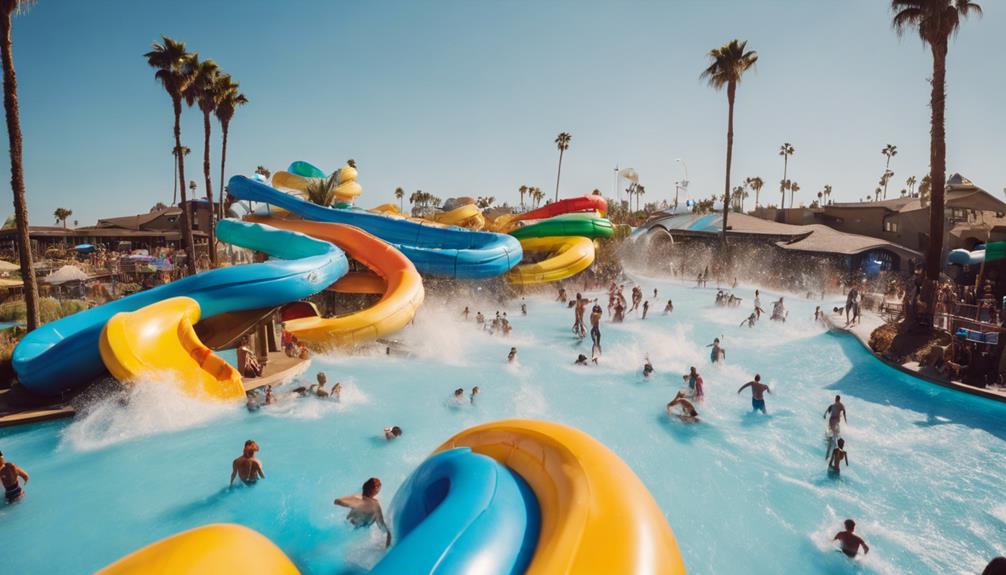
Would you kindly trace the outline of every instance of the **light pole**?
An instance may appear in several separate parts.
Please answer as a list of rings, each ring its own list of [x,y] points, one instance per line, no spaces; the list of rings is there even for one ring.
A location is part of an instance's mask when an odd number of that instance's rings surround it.
[[[684,171],[685,177],[682,181],[675,182],[675,210],[678,205],[678,195],[679,191],[684,191],[687,196],[689,180],[688,177],[687,166],[684,160],[680,158],[678,158],[674,161],[681,164]]]

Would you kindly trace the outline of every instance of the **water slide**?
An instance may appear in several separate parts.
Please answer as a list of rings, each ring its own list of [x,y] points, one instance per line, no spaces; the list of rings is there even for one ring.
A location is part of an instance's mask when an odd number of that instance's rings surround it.
[[[983,246],[982,248],[971,251],[964,249],[956,249],[949,252],[947,260],[949,264],[968,265],[977,265],[982,264],[985,260],[986,254],[986,250]]]
[[[504,274],[520,262],[523,252],[517,239],[503,234],[466,230],[461,228],[433,226],[356,209],[335,209],[313,204],[242,176],[233,176],[228,183],[229,193],[240,200],[267,203],[312,221],[348,224],[358,227],[392,244],[404,253],[422,274],[463,279],[491,278]]]
[[[539,221],[530,221],[525,225],[519,226],[510,230],[509,234],[520,239],[539,237],[572,236],[581,236],[591,238],[610,238],[613,234],[613,227],[610,221],[597,215],[597,212],[584,212],[563,214]]]
[[[199,303],[190,297],[172,297],[131,312],[120,312],[107,321],[99,342],[99,349],[103,362],[113,376],[120,381],[134,381],[145,375],[161,373],[177,373],[184,376],[177,378],[182,390],[191,396],[222,400],[240,400],[246,394],[239,371],[217,355],[198,338],[193,327],[199,320],[201,311]]]
[[[480,575],[577,575],[587,573],[630,575],[684,575],[686,571],[673,533],[645,485],[619,457],[583,431],[555,423],[531,420],[505,420],[469,428],[449,439],[409,476],[396,493],[388,510],[396,542],[371,573],[379,575],[406,573],[413,575],[476,573]],[[98,575],[137,575],[151,573],[206,573],[237,572],[247,575],[294,575],[298,572],[280,550],[258,533],[237,525],[211,525],[179,534],[144,547],[100,571]],[[222,568],[227,560],[234,560],[233,569]]]
[[[343,293],[382,293],[381,299],[370,308],[350,314],[333,318],[308,317],[285,321],[286,329],[306,343],[315,347],[325,347],[333,345],[351,345],[369,341],[397,332],[410,323],[425,296],[422,280],[415,266],[401,252],[382,240],[358,228],[347,225],[263,216],[249,216],[245,219],[280,229],[297,232],[334,244],[368,268],[370,273],[351,272],[334,284],[333,289]]]
[[[324,289],[347,273],[348,261],[342,250],[327,242],[316,240],[301,234],[233,220],[222,220],[217,227],[218,238],[222,241],[265,253],[275,258],[265,262],[211,270],[122,298],[44,325],[26,335],[14,350],[13,365],[21,384],[31,392],[47,395],[55,395],[82,386],[103,375],[106,369],[99,350],[101,333],[107,322],[117,313],[135,311],[169,298],[186,296],[198,302],[201,317],[210,317],[226,312],[275,306],[307,297]]]
[[[295,161],[289,166],[288,171],[279,171],[272,175],[272,182],[275,187],[291,190],[305,195],[309,185],[328,178],[323,171],[307,162],[301,161]],[[337,186],[334,191],[336,201],[352,203],[362,192],[362,188],[357,181],[358,173],[354,167],[346,165],[335,172]]]
[[[599,195],[589,195],[581,197],[566,198],[520,214],[502,216],[493,221],[493,227],[501,232],[513,227],[517,222],[525,220],[542,220],[569,213],[582,212],[599,212],[603,217],[607,212],[607,201]]]
[[[529,238],[520,240],[522,248],[526,254],[546,254],[542,261],[519,264],[507,276],[508,282],[519,285],[530,285],[554,282],[570,277],[588,268],[595,260],[595,248],[593,240],[586,237],[568,236],[553,237]]]

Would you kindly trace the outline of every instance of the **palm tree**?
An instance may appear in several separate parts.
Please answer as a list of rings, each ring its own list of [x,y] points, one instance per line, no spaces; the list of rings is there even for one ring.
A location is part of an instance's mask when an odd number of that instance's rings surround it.
[[[177,204],[178,188],[178,162],[184,162],[184,157],[190,154],[191,150],[188,146],[182,146],[179,153],[179,149],[175,147],[172,151],[175,161],[173,191],[173,196],[172,205]]]
[[[887,185],[889,181],[894,174],[894,172],[890,170],[886,170],[879,181],[879,183],[882,188],[883,199],[886,199],[886,191]]]
[[[928,309],[932,311],[935,298],[934,284],[938,281],[942,265],[942,250],[944,226],[944,198],[946,170],[945,111],[946,103],[946,61],[950,37],[958,32],[962,19],[972,15],[981,16],[982,10],[979,5],[969,0],[892,0],[891,5],[894,15],[892,25],[900,36],[910,28],[916,29],[923,43],[930,47],[933,59],[933,72],[931,84],[931,99],[930,188],[929,192],[931,204],[929,242],[926,259],[926,274],[930,284],[928,290],[924,290]]]
[[[922,205],[924,206],[928,205],[930,197],[931,189],[931,181],[930,176],[931,175],[927,174],[922,177],[918,188],[920,197]]]
[[[0,34],[2,34],[2,46],[0,50],[2,57],[6,123],[9,140],[9,153],[11,165],[11,183],[13,195],[14,213],[17,230],[17,244],[26,310],[26,325],[28,332],[40,326],[40,318],[38,300],[38,290],[31,250],[28,215],[22,159],[23,152],[16,78],[12,50],[12,15],[25,13],[35,1],[31,0],[0,0],[0,7],[3,12],[0,19]]]
[[[889,167],[891,159],[897,154],[897,145],[887,144],[882,150],[882,154],[886,157],[885,174],[889,172],[893,175],[893,171],[891,173]],[[885,181],[883,195],[884,199],[886,199],[886,192],[887,186]]]
[[[64,208],[57,208],[53,214],[56,220],[56,223],[62,222],[64,229],[66,229],[66,225],[67,219],[73,214],[72,210]]]
[[[795,205],[794,200],[795,193],[799,191],[800,187],[798,183],[794,181],[789,184],[789,189],[791,193],[791,201],[790,206],[791,208]]]
[[[743,213],[743,204],[744,200],[748,195],[745,190],[745,185],[741,185],[734,187],[732,195],[734,200],[733,204],[733,209],[739,213]]]
[[[823,191],[824,196],[826,202],[830,203],[830,198],[832,194],[833,189],[831,185],[829,184],[828,184],[824,186]]]
[[[916,182],[916,176],[911,176],[906,180],[906,184],[908,188],[909,195],[914,195],[915,188]]]
[[[480,209],[485,210],[492,206],[496,202],[495,197],[491,196],[486,196],[482,197],[479,197],[476,202],[476,206]]]
[[[561,165],[564,151],[568,149],[571,138],[570,133],[562,132],[556,137],[555,142],[560,153],[558,166],[557,177],[555,201],[558,201],[559,182],[561,174]]]
[[[264,167],[260,165],[256,167],[255,174],[261,175],[267,182],[271,177],[271,171]]]
[[[538,187],[533,187],[531,190],[531,196],[534,201],[534,207],[538,207],[538,206],[544,197],[544,192]]]
[[[193,79],[184,93],[186,103],[190,106],[197,105],[203,116],[204,140],[203,170],[204,174],[204,192],[209,206],[209,225],[206,231],[208,238],[208,249],[211,264],[216,264],[216,259],[213,197],[211,185],[210,162],[210,146],[211,126],[210,117],[215,111],[219,98],[218,88],[219,68],[213,60],[200,61],[197,53],[193,53],[188,64],[192,71]]]
[[[404,197],[405,193],[403,188],[397,187],[394,192],[394,197],[400,201],[400,213],[404,213]]]
[[[334,172],[327,178],[321,178],[310,181],[305,188],[305,196],[308,201],[319,205],[327,207],[331,205],[335,198],[335,189],[338,184],[337,180],[338,172]]]
[[[756,209],[759,205],[760,195],[760,191],[764,185],[764,181],[759,177],[750,177],[745,180],[745,185],[754,191],[756,195],[755,202]]]
[[[242,105],[247,104],[248,100],[245,95],[239,92],[239,83],[234,81],[230,75],[223,74],[218,77],[216,90],[218,93],[219,99],[215,110],[215,114],[220,124],[222,137],[219,197],[219,218],[223,219],[225,215],[224,207],[225,177],[225,168],[229,129],[229,125],[237,108]]]
[[[788,157],[795,153],[795,147],[788,142],[780,146],[779,155],[784,157],[784,176],[782,181],[780,190],[782,195],[782,199],[780,208],[785,208],[785,192],[786,190],[785,183],[789,181],[787,179],[788,165]]]
[[[521,205],[522,211],[524,208],[524,202],[525,194],[527,194],[529,188],[525,185],[521,185],[518,190],[520,198]]]
[[[758,60],[757,52],[746,50],[746,42],[734,39],[720,47],[710,51],[708,56],[711,60],[710,65],[702,72],[701,77],[707,79],[709,86],[717,90],[727,87],[728,115],[727,142],[724,199],[721,244],[725,245],[729,211],[727,207],[730,202],[730,177],[732,158],[734,105],[737,86],[745,72],[753,66]]]
[[[641,211],[641,196],[645,194],[645,186],[641,185],[637,185],[635,192],[636,197],[637,211]]]
[[[819,191],[817,194],[817,199],[818,197],[817,203],[818,208],[822,205],[823,201],[824,193],[823,191]]]
[[[875,194],[874,201],[879,201],[881,194],[883,190],[882,188],[878,186],[875,190]]]
[[[144,54],[148,64],[156,70],[154,79],[159,80],[172,101],[174,117],[174,127],[175,149],[182,149],[180,137],[180,118],[182,110],[182,98],[192,80],[192,69],[188,64],[190,57],[184,43],[175,41],[168,37],[162,35],[162,43],[153,43],[151,51]],[[183,209],[181,215],[182,241],[186,256],[186,268],[189,274],[196,274],[193,238],[188,209]],[[185,187],[184,162],[179,161],[178,165],[180,198],[183,204],[187,204],[187,197]]]

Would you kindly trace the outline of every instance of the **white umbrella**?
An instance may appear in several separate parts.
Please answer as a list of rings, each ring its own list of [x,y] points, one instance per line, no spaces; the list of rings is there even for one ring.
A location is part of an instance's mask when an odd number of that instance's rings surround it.
[[[634,183],[638,183],[639,177],[638,173],[632,168],[626,168],[621,170],[618,174],[621,177]]]
[[[57,285],[73,281],[82,281],[88,279],[88,274],[76,266],[70,265],[64,265],[59,269],[44,278],[45,282],[53,285]]]
[[[1,260],[0,261],[0,273],[5,273],[20,270],[20,266],[16,264]]]

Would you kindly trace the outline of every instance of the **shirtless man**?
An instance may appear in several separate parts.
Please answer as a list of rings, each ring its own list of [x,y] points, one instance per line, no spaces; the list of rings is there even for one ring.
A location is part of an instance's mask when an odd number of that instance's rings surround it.
[[[327,375],[323,372],[319,372],[317,375],[318,386],[315,391],[315,395],[319,398],[330,398],[330,394],[327,390],[323,389],[327,382]]]
[[[719,338],[715,338],[713,343],[706,346],[707,347],[712,347],[710,354],[710,360],[712,363],[716,363],[725,359],[725,350],[720,346],[720,342]]]
[[[480,393],[480,389],[478,386],[474,386],[472,389],[470,397],[470,404],[474,406],[475,400],[475,399]]]
[[[646,316],[649,309],[649,302],[648,300],[643,302],[641,319],[646,319]]]
[[[764,310],[761,307],[760,295],[760,291],[756,289],[754,300],[754,310],[753,310],[759,320]]]
[[[671,299],[669,299],[664,309],[664,313],[665,315],[669,313],[673,312],[673,303]]]
[[[686,423],[695,423],[699,421],[699,415],[693,404],[689,400],[685,399],[683,392],[679,391],[673,400],[666,405],[667,412],[669,416],[676,416]],[[680,406],[681,413],[676,414],[672,411],[674,406]]]
[[[760,374],[756,374],[753,381],[748,382],[739,388],[737,393],[740,394],[745,388],[750,387],[752,392],[752,412],[760,410],[763,414],[767,414],[764,398],[764,392],[771,392],[769,386],[761,382]]]
[[[389,441],[393,440],[402,435],[402,429],[398,426],[384,427],[384,435],[385,439]]]
[[[755,312],[752,312],[747,319],[742,321],[738,327],[742,327],[746,324],[749,328],[753,328],[757,320],[757,316]]]
[[[614,310],[614,315],[612,321],[616,323],[621,323],[624,319],[625,308],[623,304],[623,299],[625,298],[621,298],[616,301],[616,304]]]
[[[454,403],[458,405],[462,405],[465,401],[464,392],[464,388],[457,388],[453,394],[453,398]]]
[[[379,528],[386,532],[386,547],[390,547],[392,535],[384,520],[380,502],[376,499],[381,489],[381,481],[375,477],[371,477],[362,485],[362,493],[336,498],[333,504],[350,508],[347,518],[355,528],[368,527],[376,523]]]
[[[595,358],[601,355],[602,351],[601,344],[601,333],[599,327],[599,323],[602,316],[602,310],[600,306],[595,304],[589,317],[591,325],[590,333],[592,340],[592,356]]]
[[[849,464],[847,452],[844,450],[845,440],[840,437],[837,442],[837,447],[832,450],[828,466],[828,473],[836,476],[840,474],[840,466],[843,460],[847,468]]]
[[[576,336],[581,338],[586,335],[586,329],[584,323],[584,317],[585,309],[590,300],[582,297],[580,293],[577,293],[575,303],[575,318],[573,326],[573,332]]]
[[[828,407],[824,414],[824,418],[828,418],[828,430],[827,437],[826,458],[829,457],[834,445],[840,434],[840,423],[843,418],[847,424],[846,410],[844,406],[841,402],[840,395],[835,395],[835,402]]]
[[[0,480],[5,491],[5,499],[8,504],[17,501],[25,495],[19,480],[23,480],[24,485],[29,481],[29,474],[12,462],[6,461],[2,452],[0,452]]]
[[[577,365],[584,366],[588,365],[588,357],[583,354],[579,354],[577,358],[574,363],[574,365]]]
[[[869,553],[869,547],[862,538],[855,534],[854,535],[855,523],[851,518],[844,521],[845,531],[839,532],[834,536],[833,541],[839,541],[841,546],[841,551],[849,557],[854,558],[858,553],[860,546],[862,546],[865,555]]]
[[[645,361],[642,373],[643,373],[643,376],[647,378],[653,373],[654,369],[651,362],[648,357],[645,360]]]
[[[508,363],[512,363],[516,360],[517,354],[517,348],[515,347],[511,347],[511,349],[507,357]]]
[[[464,310],[463,310],[462,314],[465,320],[469,319],[470,310],[468,306],[465,306]]]
[[[235,478],[240,478],[244,484],[250,486],[255,485],[258,480],[266,478],[260,461],[256,458],[255,454],[259,451],[259,447],[255,441],[248,439],[245,443],[242,455],[234,460],[232,464],[232,472],[230,480],[230,486],[233,486]]]

